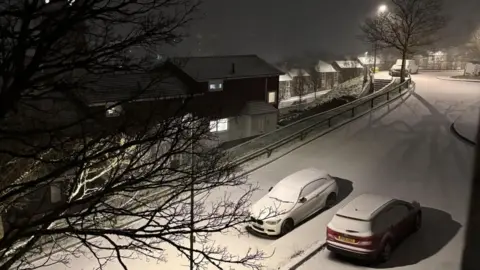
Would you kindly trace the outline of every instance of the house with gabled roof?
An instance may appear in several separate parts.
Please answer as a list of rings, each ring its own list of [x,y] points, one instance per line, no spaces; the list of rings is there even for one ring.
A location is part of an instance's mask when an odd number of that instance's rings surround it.
[[[198,116],[212,119],[211,126],[211,131],[216,134],[220,142],[239,140],[255,136],[275,130],[277,125],[278,113],[279,76],[283,73],[256,55],[234,55],[230,56],[184,57],[170,59],[148,74],[113,74],[103,75],[92,80],[84,95],[86,102],[89,106],[106,109],[105,118],[113,119],[133,114],[137,116],[150,113],[155,110],[159,118],[182,114],[192,113]]]
[[[332,64],[326,62],[321,60],[318,60],[316,65],[315,66],[315,71],[319,73],[320,83],[320,89],[332,89],[339,84],[339,75],[340,75],[339,71],[334,68]]]
[[[363,70],[364,68],[360,63],[360,62],[353,60],[343,60],[339,61],[333,61],[332,66],[340,73],[340,77],[339,82],[340,83],[344,82],[359,76],[363,74]]]

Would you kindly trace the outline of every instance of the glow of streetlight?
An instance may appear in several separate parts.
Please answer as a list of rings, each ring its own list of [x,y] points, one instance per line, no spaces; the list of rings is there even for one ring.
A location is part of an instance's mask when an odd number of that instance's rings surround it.
[[[387,10],[388,9],[386,5],[380,5],[378,8],[378,13],[381,14],[385,13]]]

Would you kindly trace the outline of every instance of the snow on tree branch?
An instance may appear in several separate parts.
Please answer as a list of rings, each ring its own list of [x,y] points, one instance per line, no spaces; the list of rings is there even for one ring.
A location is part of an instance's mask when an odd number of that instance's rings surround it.
[[[130,0],[20,1],[14,0],[0,3],[0,208],[3,236],[0,240],[0,270],[48,267],[57,263],[67,264],[75,257],[90,256],[102,269],[110,260],[125,268],[125,260],[138,257],[160,260],[168,259],[162,251],[169,250],[189,257],[187,239],[191,230],[188,191],[193,188],[195,197],[194,212],[194,232],[197,238],[193,260],[198,266],[238,264],[256,268],[264,253],[253,250],[242,256],[230,254],[227,249],[211,239],[213,234],[227,230],[242,232],[241,228],[247,220],[250,197],[255,190],[240,174],[240,169],[225,152],[217,147],[210,131],[210,119],[197,116],[184,117],[192,96],[184,97],[181,105],[170,110],[145,102],[132,113],[117,112],[117,108],[132,106],[149,95],[175,84],[169,71],[157,57],[163,46],[177,44],[185,34],[184,28],[195,16],[199,2],[194,0]],[[107,86],[99,89],[100,82],[110,82],[121,77],[136,77],[148,78],[148,83],[139,82],[113,101],[103,101],[104,93],[118,94]],[[223,189],[242,190],[233,197],[223,195]],[[115,117],[106,117],[109,112],[118,113]]]

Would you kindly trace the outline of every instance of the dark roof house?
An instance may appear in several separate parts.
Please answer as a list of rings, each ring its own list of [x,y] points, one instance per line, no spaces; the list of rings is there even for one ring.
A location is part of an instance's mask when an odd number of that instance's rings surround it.
[[[217,56],[178,58],[170,59],[158,66],[148,73],[110,74],[85,78],[87,87],[78,91],[89,106],[100,109],[120,103],[115,116],[107,116],[109,121],[114,121],[119,111],[121,117],[134,118],[140,117],[144,111],[155,109],[160,117],[169,117],[179,113],[178,108],[182,107],[182,113],[192,113],[212,119],[228,119],[246,115],[253,117],[260,115],[272,114],[276,116],[279,102],[278,98],[279,76],[284,73],[255,55],[237,55],[235,56]],[[239,126],[235,129],[245,133],[231,134],[225,140],[237,139],[256,135],[255,128],[245,127],[246,123],[232,122],[230,127]],[[269,121],[269,125],[253,123],[263,129],[260,133],[267,132],[276,127],[276,118]],[[151,117],[145,111],[145,117]]]
[[[189,76],[198,82],[205,82],[218,79],[227,80],[235,79],[254,78],[273,76],[278,76],[284,74],[282,72],[256,55],[233,55],[229,56],[215,56],[175,58],[171,61]]]

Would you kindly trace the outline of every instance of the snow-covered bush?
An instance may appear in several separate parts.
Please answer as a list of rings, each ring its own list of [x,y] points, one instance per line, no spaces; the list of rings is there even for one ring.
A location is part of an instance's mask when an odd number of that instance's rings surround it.
[[[338,99],[342,97],[347,97],[347,96],[351,97],[356,98],[360,95],[363,89],[363,75],[358,77],[354,78],[338,85],[331,90],[327,93],[321,96],[310,105],[307,109],[332,101],[334,99]]]

